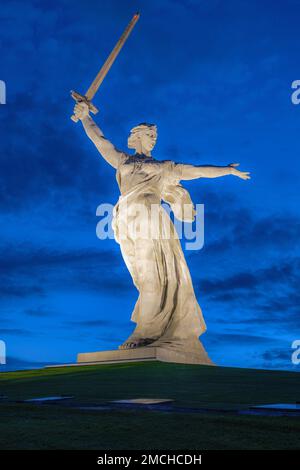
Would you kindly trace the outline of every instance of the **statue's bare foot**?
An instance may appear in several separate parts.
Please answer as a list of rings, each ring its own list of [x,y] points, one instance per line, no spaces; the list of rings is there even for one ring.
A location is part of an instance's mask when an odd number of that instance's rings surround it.
[[[153,342],[153,339],[145,338],[139,338],[133,339],[135,338],[130,338],[118,347],[120,348],[118,349],[132,349],[145,346]]]

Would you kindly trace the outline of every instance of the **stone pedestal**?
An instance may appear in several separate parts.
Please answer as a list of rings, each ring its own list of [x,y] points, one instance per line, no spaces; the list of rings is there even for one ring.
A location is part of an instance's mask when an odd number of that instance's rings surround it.
[[[214,365],[212,361],[209,358],[204,348],[200,342],[197,351],[189,352],[185,352],[179,351],[170,347],[152,347],[150,346],[131,349],[123,349],[106,351],[102,351],[83,353],[79,353],[77,357],[77,365],[92,364],[100,364],[145,361],[156,361],[176,363],[193,364]]]

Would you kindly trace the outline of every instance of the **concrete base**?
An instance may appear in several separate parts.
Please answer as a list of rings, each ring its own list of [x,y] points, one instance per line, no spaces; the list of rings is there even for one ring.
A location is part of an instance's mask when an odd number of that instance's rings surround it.
[[[79,353],[77,357],[77,364],[80,365],[95,363],[101,364],[145,361],[154,360],[164,362],[192,364],[214,365],[212,361],[211,361],[202,345],[200,343],[201,347],[197,352],[187,353],[166,347],[152,347],[150,346],[131,349],[123,349],[107,351],[101,351],[86,353]]]

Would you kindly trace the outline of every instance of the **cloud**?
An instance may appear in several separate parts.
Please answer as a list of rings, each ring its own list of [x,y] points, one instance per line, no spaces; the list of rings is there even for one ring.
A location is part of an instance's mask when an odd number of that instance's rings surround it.
[[[46,317],[50,315],[52,315],[52,313],[41,307],[36,307],[38,308],[29,308],[24,310],[24,313],[29,316],[31,317],[35,317],[39,318]]]
[[[200,287],[208,296],[215,293],[218,295],[223,292],[228,292],[231,296],[233,291],[240,290],[245,290],[252,291],[256,288],[259,287],[261,291],[271,284],[274,290],[274,284],[292,285],[299,279],[300,273],[300,258],[296,258],[296,259],[282,263],[277,263],[267,267],[254,270],[244,271],[238,272],[231,276],[210,280],[202,281]]]
[[[202,281],[196,284],[197,291],[207,299],[208,305],[206,306],[207,314],[217,328],[223,328],[238,327],[254,333],[260,331],[267,336],[271,334],[276,335],[277,339],[283,335],[290,335],[292,331],[300,329],[300,298],[299,294],[300,264],[299,257],[258,269],[253,269],[248,272],[239,272],[231,276]],[[212,309],[213,315],[209,314]]]
[[[89,292],[107,296],[117,294],[122,297],[130,295],[135,295],[136,291],[117,246],[116,250],[76,249],[53,249],[46,247],[39,247],[29,244],[6,247],[1,250],[0,285],[1,303],[9,302],[13,299],[32,298],[30,299],[44,298],[44,308],[34,305],[25,310],[26,315],[34,317],[45,317],[52,309],[47,306],[48,297],[63,291],[80,293]]]
[[[230,212],[224,208],[229,204],[226,202],[226,195],[222,203],[220,199],[208,195],[207,199],[208,203],[205,207],[206,219],[209,225],[206,231],[210,230],[214,233],[223,234],[208,243],[207,248],[211,253],[215,252],[219,253],[236,250],[242,251],[251,249],[260,252],[267,249],[269,253],[275,250],[280,254],[284,250],[285,253],[299,248],[300,216],[291,213],[286,215],[275,213],[266,217],[261,217],[255,214],[248,209],[243,207],[239,207],[238,203],[231,198],[230,207]]]
[[[45,292],[41,286],[32,284],[27,285],[20,280],[16,281],[16,280],[0,277],[0,283],[1,281],[0,290],[0,295],[2,299],[7,298],[21,298],[31,296],[43,297]]]
[[[128,293],[130,295],[136,290],[133,285],[128,273],[126,274],[125,269],[122,265],[120,268],[121,273],[113,274],[109,272],[103,273],[93,273],[89,272],[87,275],[83,273],[79,275],[75,275],[74,281],[83,288],[85,288],[91,291],[101,292],[109,295],[113,294],[123,295]]]
[[[277,340],[272,339],[265,336],[251,335],[244,333],[225,333],[223,334],[214,334],[213,338],[210,340],[211,344],[218,345],[231,345],[231,346],[240,344],[243,345],[258,345],[262,344],[271,343]]]
[[[267,369],[280,369],[284,370],[288,369],[296,371],[299,370],[297,366],[292,364],[292,350],[289,344],[285,344],[280,347],[269,349],[264,351],[260,354],[260,358],[262,366]]]
[[[104,320],[98,319],[96,320],[88,320],[74,321],[70,321],[66,322],[66,324],[75,326],[82,327],[90,328],[114,325],[117,323],[114,321]]]
[[[291,362],[291,358],[292,352],[291,354],[291,349],[287,348],[285,349],[276,348],[269,350],[265,351],[262,355],[262,359],[269,362],[269,361],[276,362],[284,362],[288,361]]]
[[[86,263],[86,265],[90,266],[95,264],[101,268],[106,267],[116,267],[118,258],[117,252],[112,250],[108,251],[77,249],[79,250],[65,248],[65,250],[45,247],[38,247],[28,244],[3,247],[0,254],[1,260],[0,271],[4,274],[12,273],[18,270],[51,267],[57,268],[61,267],[81,265]]]
[[[4,337],[8,335],[19,336],[31,336],[32,334],[33,333],[25,329],[17,328],[1,328],[0,330],[0,334],[3,338]]]

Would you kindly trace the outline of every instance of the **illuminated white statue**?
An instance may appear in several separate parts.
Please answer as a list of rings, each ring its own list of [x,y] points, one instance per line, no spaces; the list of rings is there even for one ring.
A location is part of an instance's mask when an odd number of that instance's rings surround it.
[[[87,103],[77,103],[74,109],[75,116],[80,119],[88,136],[93,142],[102,156],[116,171],[116,175],[121,195],[114,209],[113,227],[116,239],[120,245],[122,255],[132,277],[134,284],[140,293],[131,317],[136,326],[132,334],[119,348],[124,349],[152,346],[162,346],[189,355],[200,362],[210,362],[198,337],[207,329],[195,295],[189,270],[175,229],[168,214],[161,205],[161,200],[169,203],[177,218],[192,220],[190,216],[185,217],[184,205],[193,206],[189,194],[180,184],[180,180],[189,180],[201,178],[214,178],[232,174],[245,180],[250,178],[249,173],[239,171],[234,163],[224,167],[212,166],[200,166],[157,160],[152,157],[151,152],[157,140],[157,130],[154,124],[141,124],[132,129],[128,141],[128,147],[136,150],[133,155],[117,150],[111,142],[105,138],[102,132],[89,115],[89,109]],[[152,206],[159,207],[159,221],[154,228],[155,236],[142,237],[138,235],[141,223],[148,223]],[[143,207],[143,213],[136,216],[135,204]]]

